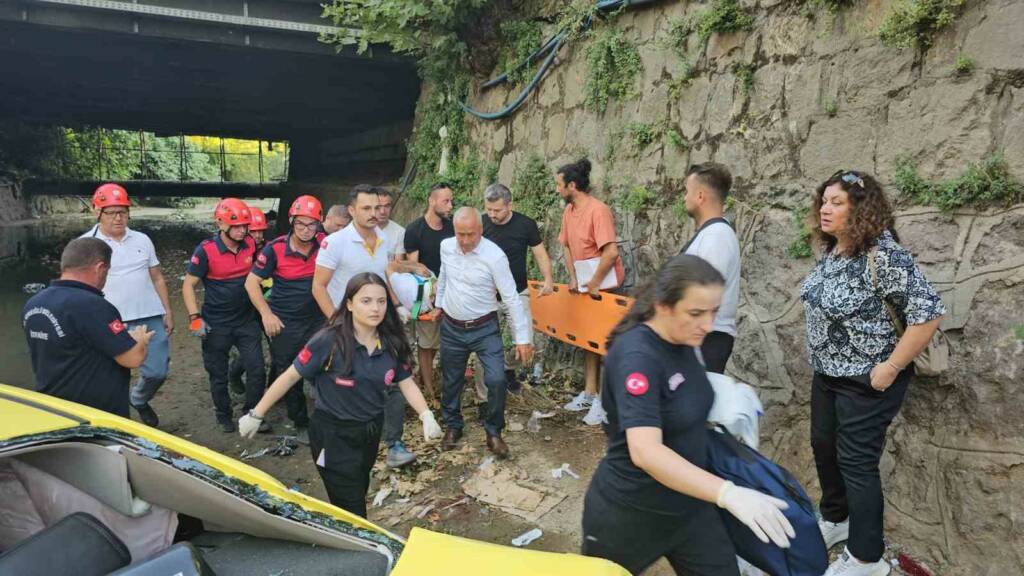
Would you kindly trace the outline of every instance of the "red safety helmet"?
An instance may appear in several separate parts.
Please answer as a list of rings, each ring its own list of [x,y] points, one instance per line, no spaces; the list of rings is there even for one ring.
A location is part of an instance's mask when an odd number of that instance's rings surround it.
[[[266,216],[261,209],[254,207],[248,207],[251,215],[251,221],[249,227],[249,231],[264,231],[268,228]]]
[[[131,205],[127,191],[121,185],[114,183],[106,183],[101,185],[95,190],[92,200],[92,205],[94,209],[100,209],[117,206],[130,207]]]
[[[319,200],[315,197],[311,195],[303,195],[295,199],[290,208],[288,214],[290,219],[298,216],[302,216],[312,218],[319,222],[322,222],[323,216],[322,206]]]
[[[216,207],[214,216],[216,221],[232,226],[249,225],[253,222],[250,209],[243,201],[236,198],[225,198],[218,203]]]

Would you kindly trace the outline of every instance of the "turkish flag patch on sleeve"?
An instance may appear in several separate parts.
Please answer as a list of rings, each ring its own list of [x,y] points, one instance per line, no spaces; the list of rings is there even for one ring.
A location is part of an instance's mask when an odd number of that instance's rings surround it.
[[[299,353],[297,358],[301,365],[306,365],[311,360],[312,354],[308,347],[303,347]]]
[[[626,391],[635,396],[639,396],[645,394],[649,388],[649,382],[647,377],[643,373],[635,372],[627,376],[625,383]]]
[[[199,265],[200,263],[199,257],[197,255],[193,255],[190,260],[193,265]]]
[[[113,334],[116,335],[124,332],[126,328],[123,322],[116,319],[108,324],[108,327]]]
[[[265,254],[261,253],[260,253],[257,258],[257,266],[261,268],[262,268],[266,265],[267,261]]]

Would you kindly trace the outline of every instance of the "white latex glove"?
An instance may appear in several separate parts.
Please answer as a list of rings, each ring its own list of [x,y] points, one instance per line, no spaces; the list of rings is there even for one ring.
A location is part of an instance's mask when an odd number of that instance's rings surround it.
[[[790,546],[789,539],[795,537],[795,532],[782,510],[788,509],[788,504],[781,500],[751,489],[735,486],[732,482],[726,481],[718,492],[717,505],[729,512],[749,528],[764,543],[772,542],[783,549]]]
[[[242,437],[250,439],[255,436],[261,424],[263,419],[252,415],[251,412],[244,415],[239,419],[238,426],[238,431]]]
[[[397,307],[397,312],[401,321],[403,324],[409,322],[411,315],[408,309],[401,305]]]
[[[419,417],[423,425],[423,431],[424,439],[428,441],[440,439],[443,436],[443,432],[440,426],[437,422],[431,410],[423,410]]]

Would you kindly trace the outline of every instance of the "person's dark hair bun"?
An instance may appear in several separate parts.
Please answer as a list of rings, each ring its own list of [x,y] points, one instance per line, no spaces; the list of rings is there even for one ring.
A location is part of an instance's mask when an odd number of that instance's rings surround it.
[[[590,175],[592,165],[588,158],[582,158],[576,163],[582,176],[589,177],[589,173]]]
[[[584,192],[589,191],[590,181],[591,162],[585,157],[573,163],[567,164],[561,167],[557,173],[562,175],[565,184],[575,183],[577,189]]]

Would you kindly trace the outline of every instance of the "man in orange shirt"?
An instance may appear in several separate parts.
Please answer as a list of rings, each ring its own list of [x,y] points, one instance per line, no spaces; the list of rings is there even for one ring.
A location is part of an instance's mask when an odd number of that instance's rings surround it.
[[[565,165],[556,172],[556,189],[565,202],[559,239],[565,251],[565,259],[570,279],[569,286],[570,291],[585,291],[592,296],[597,296],[603,282],[608,291],[621,286],[625,276],[622,262],[617,249],[614,219],[611,209],[602,201],[589,195],[589,180],[591,165],[588,159],[584,158],[574,163]],[[584,351],[585,367],[585,386],[583,391],[563,408],[572,411],[589,410],[583,421],[592,427],[606,421],[606,415],[601,405],[599,384],[600,356],[594,352]],[[582,271],[594,270],[591,278],[577,278],[577,267]]]

